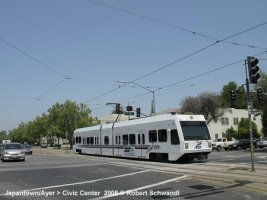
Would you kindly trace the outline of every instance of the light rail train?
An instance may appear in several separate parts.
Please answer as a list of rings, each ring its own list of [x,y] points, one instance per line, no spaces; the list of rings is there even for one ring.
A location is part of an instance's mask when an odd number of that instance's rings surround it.
[[[207,159],[208,155],[212,150],[210,135],[206,123],[204,116],[200,115],[189,115],[166,114],[160,115],[126,121],[77,129],[74,132],[74,138],[75,142],[74,147],[74,151],[83,154],[118,157],[146,159],[157,161],[176,161],[178,160],[191,161],[195,158],[203,159]]]

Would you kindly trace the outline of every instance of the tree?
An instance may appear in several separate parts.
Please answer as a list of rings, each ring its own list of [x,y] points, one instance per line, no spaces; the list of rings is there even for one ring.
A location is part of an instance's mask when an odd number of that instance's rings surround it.
[[[189,96],[182,100],[180,105],[181,107],[181,109],[180,109],[182,113],[190,112],[196,114],[203,114],[207,122],[207,124],[209,124],[211,120],[215,120],[219,117],[223,115],[223,110],[221,109],[220,108],[218,97],[215,93],[206,92],[200,94],[196,97],[193,97]]]
[[[10,134],[10,139],[13,141],[19,142],[20,143],[29,142],[29,137],[27,137],[28,131],[27,123],[25,123],[21,122],[18,127],[19,128],[16,128],[11,131],[10,130],[9,136]]]
[[[100,123],[98,119],[90,117],[91,110],[84,104],[78,104],[69,100],[66,101],[66,102],[62,104],[58,103],[55,104],[50,108],[48,110],[49,132],[50,131],[52,135],[56,136],[58,139],[61,138],[67,138],[69,141],[72,148],[73,142],[73,138],[74,130],[79,127],[83,127],[96,125]]]
[[[239,121],[238,130],[238,139],[243,139],[250,138],[249,127],[249,120],[247,119],[242,118],[240,122]],[[260,134],[258,132],[257,126],[253,121],[252,123],[252,129],[253,137],[255,138],[259,138],[260,136]]]
[[[47,136],[48,132],[48,117],[47,115],[43,113],[42,116],[37,116],[35,119],[35,120],[29,122],[28,125],[28,132],[27,137],[28,135],[31,144],[38,143],[39,143],[40,138],[43,136]]]
[[[245,109],[247,108],[247,104],[245,98],[246,95],[244,90],[242,86],[240,87],[233,81],[232,81],[225,85],[224,85],[219,97],[220,106],[224,108],[230,108],[230,107],[238,109]],[[235,91],[236,93],[236,100],[234,101],[231,100],[231,91]]]
[[[8,139],[8,136],[6,131],[0,131],[0,142],[3,140]]]
[[[232,140],[232,138],[239,139],[238,131],[236,131],[231,125],[231,128],[227,129],[226,132],[226,137],[228,140]]]
[[[255,109],[256,108],[262,111],[262,123],[263,127],[262,132],[266,137],[267,135],[267,99],[266,95],[263,95],[263,100],[261,101],[256,101],[255,105]],[[261,77],[257,86],[262,88],[264,93],[266,94],[267,92],[267,73],[261,72]]]
[[[101,122],[96,118],[90,117],[91,110],[84,104],[78,104],[69,100],[67,100],[64,104],[56,103],[49,108],[47,114],[43,113],[42,116],[38,116],[33,120],[26,123],[22,122],[18,127],[10,131],[9,135],[11,140],[22,143],[26,142],[31,144],[38,143],[41,137],[46,136],[49,140],[53,135],[57,137],[59,142],[59,138],[68,138],[72,148],[73,142],[73,134],[75,129],[78,128],[96,125]]]

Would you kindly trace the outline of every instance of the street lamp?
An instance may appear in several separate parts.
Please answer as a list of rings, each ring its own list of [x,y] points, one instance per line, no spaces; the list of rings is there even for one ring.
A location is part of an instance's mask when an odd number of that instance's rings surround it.
[[[155,102],[155,91],[148,89],[148,87],[145,87],[135,82],[121,81],[116,81],[117,83],[126,84],[133,84],[138,86],[152,93],[153,100],[152,101],[152,108],[151,113],[152,117],[154,115],[156,115]]]

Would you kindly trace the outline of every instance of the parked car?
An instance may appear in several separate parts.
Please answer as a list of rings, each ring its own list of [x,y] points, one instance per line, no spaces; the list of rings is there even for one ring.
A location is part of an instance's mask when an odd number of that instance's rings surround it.
[[[27,154],[32,154],[32,147],[28,144],[23,144],[21,145],[26,155]]]
[[[213,142],[212,143],[212,149],[216,149],[217,151],[221,151],[222,147],[223,148],[226,150],[230,149],[229,148],[229,145],[233,144],[235,141],[228,141],[227,138],[218,138]]]
[[[25,153],[20,143],[5,143],[2,148],[1,151],[1,159],[3,162],[9,160],[18,160],[25,161]]]
[[[262,148],[267,147],[267,137],[263,137],[265,138],[261,138],[263,139],[257,142],[259,143],[257,143],[259,148]]]
[[[48,144],[47,143],[43,143],[39,146],[42,148],[47,148],[48,146]]]
[[[241,139],[239,140],[234,143],[229,145],[229,149],[230,151],[233,150],[242,150],[240,149],[247,150],[245,149],[250,148],[250,139]],[[257,142],[255,141],[253,141],[253,144],[254,148],[257,147]]]

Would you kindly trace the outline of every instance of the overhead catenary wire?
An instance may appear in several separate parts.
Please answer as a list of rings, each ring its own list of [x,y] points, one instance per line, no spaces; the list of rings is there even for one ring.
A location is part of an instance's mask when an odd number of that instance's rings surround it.
[[[42,62],[42,61],[35,57],[31,55],[25,51],[20,48],[19,48],[10,42],[5,39],[1,38],[0,39],[1,41],[6,44],[15,49],[21,53],[25,56],[36,62],[50,71],[60,76],[65,78],[66,76],[63,74],[55,70],[46,64]]]
[[[244,59],[239,59],[239,60],[232,62],[228,64],[222,65],[224,66],[217,67],[211,70],[204,72],[200,74],[195,75],[179,81],[177,82],[172,83],[158,88],[153,91],[157,91],[162,90],[172,87],[173,87],[180,84],[188,81],[191,80],[207,75],[220,70],[227,68],[236,64],[244,62]],[[117,101],[120,102],[125,101],[137,98],[138,97],[150,94],[150,92],[147,92],[140,94],[127,98]],[[256,57],[264,54],[267,53],[267,51],[263,51],[263,52],[258,53],[254,55],[252,55]],[[99,109],[104,107],[104,105],[100,106],[95,109]],[[116,88],[116,89],[120,88],[120,87]],[[187,87],[189,86],[184,86]],[[124,86],[120,86],[122,87]]]
[[[204,72],[200,74],[193,76],[177,82],[161,87],[161,89],[163,89],[175,86],[176,85],[193,79],[209,74],[223,69],[239,63],[244,62],[244,59],[240,59],[240,60],[235,61],[229,64],[224,65],[220,67],[215,68],[206,72]],[[254,55],[256,57],[263,54],[267,53],[267,51],[264,51]]]
[[[65,78],[63,79],[58,82],[58,83],[47,90],[41,95],[35,99],[39,100],[47,94],[55,89],[69,78]]]
[[[182,61],[207,49],[221,42],[245,33],[252,30],[267,24],[267,21],[264,22],[259,24],[251,27],[239,32],[226,37],[222,39],[212,43],[195,51],[188,54],[180,58],[154,70],[141,76],[130,81],[122,85],[121,87],[125,86],[137,81],[143,79],[167,68],[172,66],[177,63]],[[114,91],[118,90],[120,87],[117,87],[113,89],[105,92],[91,99],[86,101],[87,102],[89,102],[97,99],[113,92]],[[196,77],[195,77],[196,79],[199,75]],[[240,62],[240,61],[241,60],[237,61]],[[170,87],[172,86],[167,86]],[[264,52],[266,52],[265,50]],[[224,66],[223,68],[225,68]],[[191,77],[190,79],[192,79]],[[178,84],[177,82],[176,84]],[[165,87],[167,87],[166,85]]]
[[[171,66],[178,62],[183,60],[209,48],[219,43],[220,42],[225,42],[230,43],[227,40],[238,35],[263,25],[267,23],[267,22],[258,25],[244,31],[228,37],[221,40],[217,40],[217,39],[194,31],[165,22],[161,20],[159,20],[149,17],[130,11],[112,6],[108,4],[106,4],[92,0],[88,1],[91,2],[99,4],[105,6],[134,15],[156,22],[170,26],[181,30],[184,31],[214,40],[215,40],[215,42],[208,45],[179,59],[172,62],[149,73],[146,74],[133,80],[128,83],[124,84],[124,86],[142,79],[153,74]],[[35,57],[31,55],[25,51],[6,40],[2,38],[0,38],[1,41],[7,44],[23,54],[41,65],[51,71],[66,79],[70,80],[83,81],[85,81],[77,78],[68,77],[61,73],[55,70]],[[116,88],[105,92],[87,101],[91,101],[97,99],[118,89],[119,89],[119,87],[116,87]],[[249,45],[249,46],[254,48],[257,46],[255,45]],[[243,44],[233,43],[233,44],[237,45],[241,45]],[[47,94],[47,92],[44,93]]]
[[[13,48],[24,55],[25,56],[29,58],[43,67],[56,74],[60,76],[66,80],[71,80],[85,82],[96,84],[103,85],[114,85],[116,84],[109,83],[105,83],[97,81],[87,80],[77,78],[64,75],[64,74],[54,69],[48,65],[46,64],[36,57],[30,54],[24,50],[23,50],[5,39],[4,38],[0,38],[0,42],[1,41],[9,46]]]
[[[139,17],[147,20],[153,22],[161,24],[172,28],[177,29],[181,31],[187,32],[192,34],[215,41],[218,41],[219,39],[208,35],[206,34],[200,33],[196,31],[176,25],[166,22],[162,20],[157,19],[135,12],[125,9],[121,8],[105,3],[94,0],[88,0],[88,2],[94,3],[105,7],[113,9],[118,11],[123,12],[127,14]],[[243,47],[254,48],[263,49],[267,50],[267,48],[261,47],[256,45],[248,44],[244,44],[236,42],[225,40],[224,41],[220,41],[222,42],[234,45],[245,46]]]
[[[142,79],[153,74],[171,66],[192,56],[205,50],[223,41],[225,41],[229,39],[245,33],[252,30],[264,25],[267,24],[267,21],[266,21],[262,23],[249,28],[237,33],[224,38],[208,45],[189,54],[168,64],[164,66],[160,67],[157,69],[144,75],[137,78],[131,81],[132,82],[134,82]]]
[[[129,82],[129,83],[134,82],[142,79],[153,74],[171,66],[178,62],[190,57],[221,42],[226,42],[230,43],[227,40],[236,36],[244,33],[248,31],[263,25],[267,23],[267,22],[265,22],[256,26],[252,27],[251,28],[225,38],[221,40],[217,40],[217,39],[197,32],[165,22],[161,20],[154,19],[134,12],[108,5],[108,6],[121,11],[144,18],[148,19],[148,20],[156,22],[167,25],[174,28],[189,32],[193,34],[197,35],[214,40],[215,40],[215,42],[208,45],[181,58],[170,63],[151,72],[135,79]],[[81,82],[81,79],[71,78],[64,75],[64,74],[57,71],[52,68],[35,57],[24,51],[6,40],[2,38],[0,38],[1,41],[5,43],[14,48],[26,56],[30,58],[38,63],[44,67],[65,78],[59,82],[62,84],[66,79],[71,80],[69,79],[76,80],[80,80]],[[87,101],[92,101],[106,95],[111,93],[116,90],[120,88],[121,87],[117,87],[113,89],[105,92]],[[40,96],[42,97],[52,90],[58,86],[57,84],[55,87],[53,87],[47,91],[42,95]],[[107,4],[101,3],[93,0],[90,2],[92,2],[107,6]],[[254,48],[256,46],[254,45],[249,45]],[[233,43],[236,44],[238,43]]]

